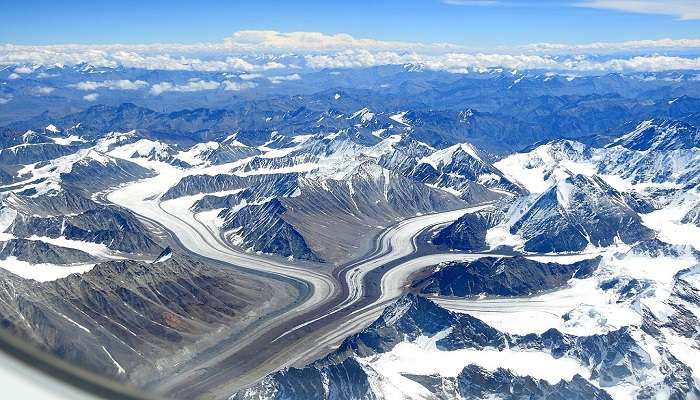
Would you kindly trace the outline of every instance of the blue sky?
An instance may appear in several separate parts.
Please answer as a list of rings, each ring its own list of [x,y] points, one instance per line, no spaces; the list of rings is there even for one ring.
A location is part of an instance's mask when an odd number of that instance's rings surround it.
[[[25,0],[17,2],[3,1],[0,28],[0,43],[29,44],[55,44],[74,43],[97,44],[120,43],[186,43],[219,41],[236,31],[250,29],[269,29],[283,32],[310,31],[329,33],[347,33],[359,38],[429,42],[448,42],[482,48],[497,45],[513,45],[537,42],[579,43],[669,38],[700,38],[700,1],[689,0],[667,1],[584,0],[578,1],[423,0],[323,1],[312,0],[286,1],[204,1],[122,0],[109,2],[76,0],[71,1]],[[581,7],[582,1],[587,1],[588,7]],[[655,7],[664,2],[664,8]]]

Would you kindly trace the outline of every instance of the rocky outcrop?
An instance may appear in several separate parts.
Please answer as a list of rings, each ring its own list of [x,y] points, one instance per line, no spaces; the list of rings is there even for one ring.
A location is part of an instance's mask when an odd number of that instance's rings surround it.
[[[18,214],[6,231],[18,237],[29,237],[34,235],[42,237],[58,238],[62,237],[73,240],[101,243],[110,249],[133,254],[158,254],[162,249],[154,240],[143,225],[129,212],[116,208],[102,206],[76,215],[64,215],[44,217],[22,214]]]
[[[558,183],[540,196],[537,200],[510,229],[510,233],[520,235],[525,241],[524,247],[526,251],[547,253],[554,252],[581,251],[590,244],[599,247],[611,246],[617,240],[630,244],[652,238],[655,234],[642,223],[640,216],[627,203],[624,196],[597,176],[571,175]]]
[[[421,293],[463,297],[478,296],[483,294],[497,296],[524,296],[559,288],[566,285],[571,278],[581,279],[589,277],[594,272],[601,261],[600,257],[571,264],[545,263],[527,259],[523,257],[516,257],[486,257],[470,262],[450,262],[436,267],[436,271],[427,277],[415,282],[413,286],[420,289]]]

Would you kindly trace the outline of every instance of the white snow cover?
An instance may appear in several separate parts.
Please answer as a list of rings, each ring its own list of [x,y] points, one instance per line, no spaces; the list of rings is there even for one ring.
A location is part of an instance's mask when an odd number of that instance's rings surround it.
[[[115,252],[102,243],[98,243],[90,242],[68,239],[62,236],[54,238],[34,235],[27,238],[29,240],[33,240],[40,241],[62,247],[80,250],[92,255],[105,258],[122,258],[114,254]]]
[[[60,131],[55,125],[51,124],[50,124],[44,128],[46,129],[44,130],[54,133],[59,133]]]
[[[164,158],[168,156],[168,152],[170,148],[168,145],[161,142],[147,139],[141,139],[135,142],[127,144],[116,148],[108,153],[109,155],[120,158],[128,159],[134,156],[141,157],[146,157],[153,154],[160,158]]]
[[[18,176],[23,179],[23,185],[12,191],[21,191],[29,188],[33,188],[38,192],[32,196],[37,196],[48,192],[60,190],[60,174],[71,172],[75,165],[84,164],[94,161],[103,165],[107,165],[114,162],[114,159],[91,148],[87,149],[82,149],[72,154],[54,159],[44,164],[38,163],[27,165],[22,168],[18,171]],[[42,178],[46,178],[42,182],[34,183],[31,182]]]
[[[402,125],[407,126],[411,126],[405,118],[406,113],[407,115],[407,111],[403,111],[393,115],[389,116],[390,119]]]
[[[593,277],[585,279],[572,279],[566,288],[534,296],[513,298],[487,297],[476,299],[442,298],[436,296],[433,300],[452,311],[468,313],[500,330],[516,334],[541,333],[551,328],[575,335],[601,334],[626,326],[640,326],[642,319],[641,310],[636,303],[618,302],[615,291],[605,291],[599,288],[602,282],[617,277],[626,277],[650,282],[651,288],[640,302],[660,317],[668,310],[663,303],[667,299],[672,288],[674,275],[679,271],[695,265],[696,261],[692,255],[685,255],[678,258],[672,257],[654,257],[609,251],[603,254],[603,260],[597,272]],[[552,262],[569,263],[585,259],[581,254],[571,256],[527,256],[541,262]],[[568,321],[562,317],[568,313]],[[588,259],[598,254],[589,254]]]
[[[74,273],[83,273],[91,270],[95,264],[85,264],[68,266],[52,264],[32,264],[28,262],[19,260],[15,257],[9,257],[0,261],[0,267],[14,274],[26,279],[32,279],[41,282],[51,281],[65,277]]]
[[[460,143],[462,144],[457,144],[444,149],[438,150],[427,156],[419,160],[418,163],[424,163],[432,165],[437,170],[441,165],[445,166],[451,164],[455,153],[460,150],[466,153],[478,161],[482,161],[481,159],[472,145],[467,143]]]
[[[69,145],[75,142],[85,142],[85,140],[81,138],[76,135],[71,135],[67,137],[50,137],[50,139],[54,141],[54,143],[61,145]]]
[[[406,374],[419,375],[423,376],[436,375],[443,377],[455,377],[470,363],[492,371],[502,367],[508,369],[517,375],[532,376],[537,379],[543,379],[553,385],[563,379],[569,380],[576,374],[587,375],[588,371],[574,360],[566,357],[556,359],[547,353],[536,351],[524,351],[488,349],[479,350],[465,349],[450,351],[438,350],[435,343],[449,334],[449,329],[430,337],[421,336],[412,342],[400,342],[389,352],[358,359],[362,366],[369,372],[370,384],[387,399],[417,399],[430,398],[430,392],[417,382],[402,376]]]
[[[360,121],[361,123],[365,123],[370,122],[374,118],[375,114],[371,112],[368,108],[365,107],[352,114],[352,115],[347,118],[349,119],[353,119],[359,116],[360,117]]]
[[[566,180],[562,180],[557,183],[556,188],[557,188],[556,193],[558,204],[562,207],[566,209],[570,207],[571,193],[573,188],[571,184],[569,184]]]
[[[180,152],[175,157],[187,163],[194,166],[203,164],[206,161],[202,159],[203,154],[210,151],[218,149],[221,145],[217,142],[212,141],[204,143],[199,143],[190,148],[189,150]]]
[[[690,245],[700,252],[700,227],[690,224],[684,224],[680,221],[700,199],[700,194],[696,191],[689,191],[680,198],[676,199],[669,205],[662,209],[654,211],[650,213],[641,215],[644,224],[658,233],[658,238],[670,244],[683,245]]]
[[[113,357],[109,352],[103,345],[102,348],[105,353],[106,353],[109,358],[117,368],[118,373],[121,374],[125,374],[126,371],[124,369]]]
[[[583,156],[584,145],[577,142],[567,141],[563,143],[571,145],[575,151],[570,153],[563,150],[560,143],[552,143],[539,146],[529,153],[515,153],[495,163],[494,166],[504,173],[509,179],[520,184],[532,193],[543,193],[559,180],[573,174],[582,174],[588,176],[596,174],[596,165]]]

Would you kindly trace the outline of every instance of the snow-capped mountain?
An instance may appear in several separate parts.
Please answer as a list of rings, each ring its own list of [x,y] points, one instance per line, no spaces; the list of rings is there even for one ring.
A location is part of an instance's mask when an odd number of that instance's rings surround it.
[[[631,329],[623,328],[603,334],[571,335],[552,329],[540,334],[519,335],[501,331],[470,315],[451,312],[424,298],[408,295],[396,301],[369,327],[345,340],[337,351],[303,368],[288,368],[269,376],[256,385],[233,395],[234,399],[333,398],[346,399],[369,398],[462,398],[475,399],[487,397],[506,398],[623,398],[634,393],[682,396],[697,394],[692,377],[682,363],[669,354],[661,355],[638,341],[638,335]],[[676,373],[667,376],[662,372],[670,369]]]
[[[621,146],[631,150],[645,151],[650,150],[666,151],[671,150],[686,150],[696,148],[700,148],[700,130],[690,124],[681,121],[665,120],[660,121],[652,120],[641,122],[632,132],[628,133],[611,143],[609,147]]]
[[[598,177],[587,177],[583,175],[572,175],[558,181],[556,185],[541,195],[537,199],[510,228],[510,233],[522,238],[524,251],[548,253],[553,252],[582,251],[588,246],[607,247],[619,242],[631,244],[652,238],[654,233],[643,224],[642,219],[624,196]]]

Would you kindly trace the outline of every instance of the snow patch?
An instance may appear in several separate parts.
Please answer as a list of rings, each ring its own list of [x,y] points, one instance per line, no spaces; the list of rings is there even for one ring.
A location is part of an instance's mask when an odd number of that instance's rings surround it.
[[[32,279],[39,282],[44,282],[51,281],[66,277],[72,274],[77,273],[81,274],[90,271],[96,264],[92,264],[70,265],[70,266],[45,263],[39,264],[32,264],[28,262],[19,260],[16,257],[12,256],[0,261],[0,268],[4,269],[16,275],[26,279]]]

